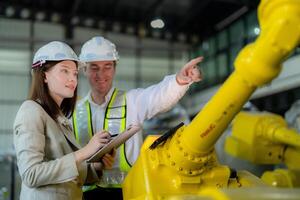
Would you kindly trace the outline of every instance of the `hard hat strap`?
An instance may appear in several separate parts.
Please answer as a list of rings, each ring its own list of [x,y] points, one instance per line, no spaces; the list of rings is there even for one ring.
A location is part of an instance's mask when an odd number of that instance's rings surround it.
[[[32,69],[39,67],[40,67],[47,61],[43,60],[39,60],[41,61],[38,61],[32,64]]]

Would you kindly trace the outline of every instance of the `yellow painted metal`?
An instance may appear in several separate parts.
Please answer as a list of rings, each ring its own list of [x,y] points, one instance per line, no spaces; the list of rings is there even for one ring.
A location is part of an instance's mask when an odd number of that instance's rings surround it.
[[[166,200],[284,200],[299,200],[300,189],[280,188],[281,189],[270,187],[250,188],[228,189],[219,189],[211,187],[207,187],[202,189],[201,189],[199,193],[192,195],[188,194],[182,195],[171,195],[163,198]]]
[[[286,152],[287,146],[300,147],[300,135],[293,129],[288,128],[286,122],[281,116],[270,113],[264,112],[259,113],[253,112],[240,112],[233,121],[232,131],[232,135],[226,139],[225,146],[225,151],[233,156],[245,159],[257,164],[277,164],[282,162],[287,157],[289,158],[286,153],[295,154],[297,155],[297,153],[293,153],[293,149],[288,149],[290,150]],[[294,162],[293,158],[291,161],[291,165],[295,165]]]
[[[290,187],[288,188],[300,187],[300,171],[296,171],[285,169],[275,169],[277,170],[264,172],[264,173],[261,178],[264,182],[276,187]]]
[[[288,168],[289,169],[293,170],[297,170],[300,171],[300,148],[288,147],[287,147],[284,154],[284,162]],[[300,176],[299,179],[300,181]]]
[[[233,121],[232,135],[226,139],[225,146],[226,152],[236,157],[245,159],[257,164],[275,164],[284,163],[289,169],[277,169],[273,171],[267,171],[262,176],[263,181],[270,185],[278,187],[300,187],[300,134],[293,129],[289,129],[286,123],[282,117],[275,114],[264,112],[259,113],[255,112],[240,112]]]
[[[186,195],[171,195],[163,198],[166,200],[256,200],[260,199],[267,200],[283,200],[281,199],[297,200],[299,199],[300,191],[298,190],[287,188],[276,189],[271,187],[250,188],[228,189],[219,189],[211,187],[206,187],[201,190],[198,194],[194,195],[184,194]]]
[[[215,143],[230,122],[257,87],[269,82],[280,73],[282,62],[300,42],[300,0],[262,0],[258,10],[261,29],[261,34],[255,42],[245,47],[238,56],[235,62],[235,70],[214,96],[194,119],[190,124],[178,130],[173,137],[168,139],[165,143],[153,150],[149,150],[149,147],[157,137],[153,136],[147,138],[143,146],[139,157],[127,176],[123,185],[123,193],[124,199],[165,199],[166,196],[174,195],[193,194],[198,194],[201,188],[207,187],[224,188],[234,186],[232,182],[236,181],[235,187],[247,185],[237,180],[230,180],[230,170],[228,167],[219,165],[216,158],[213,148]]]
[[[155,140],[159,136],[148,136],[143,144],[140,155],[137,162],[132,168],[125,180],[123,184],[123,199],[167,199],[168,196],[191,194],[197,194],[202,189],[206,187],[225,188],[229,187],[234,188],[256,186],[264,186],[261,180],[248,172],[244,171],[238,172],[238,179],[234,178],[229,178],[229,168],[223,166],[207,163],[206,172],[201,174],[189,176],[179,172],[175,169],[171,169],[163,163],[169,159],[165,159],[168,155],[162,152],[163,148],[158,146],[159,151],[149,149],[149,147]]]
[[[300,189],[280,188],[281,189],[270,187],[260,187],[258,188],[250,188],[228,189],[205,188],[204,189],[200,191],[198,195],[194,195],[193,198],[189,198],[184,196],[179,196],[176,198],[172,198],[172,200],[188,200],[192,199],[203,200],[283,200],[281,199],[288,200],[297,200],[299,199]]]

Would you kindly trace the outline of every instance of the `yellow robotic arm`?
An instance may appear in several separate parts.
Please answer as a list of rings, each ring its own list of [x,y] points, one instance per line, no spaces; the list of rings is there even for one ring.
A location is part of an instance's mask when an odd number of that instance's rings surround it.
[[[300,170],[300,162],[294,163],[294,160],[288,159],[285,155],[286,153],[291,154],[286,148],[300,149],[300,135],[293,129],[288,128],[286,122],[281,116],[266,112],[259,113],[253,112],[243,112],[245,111],[239,113],[233,121],[232,132],[230,137],[226,138],[225,147],[226,152],[234,156],[245,159],[257,164],[278,164],[282,162],[291,162],[286,165],[299,165]]]
[[[261,27],[261,34],[255,42],[245,47],[238,56],[235,62],[235,70],[214,96],[194,119],[189,125],[179,128],[173,136],[164,143],[153,150],[149,150],[149,146],[154,142],[157,137],[151,136],[147,138],[141,150],[140,156],[127,176],[123,185],[123,193],[124,199],[156,199],[163,198],[172,194],[197,194],[202,187],[209,186],[220,188],[227,187],[236,187],[249,185],[260,184],[258,180],[248,175],[243,176],[239,175],[240,178],[232,181],[231,177],[235,177],[228,167],[219,165],[216,159],[213,148],[215,143],[233,118],[240,110],[243,105],[249,98],[256,88],[270,81],[280,73],[282,61],[293,51],[300,42],[300,0],[262,0],[259,7],[258,14]]]
[[[289,169],[277,169],[274,171],[268,171],[263,174],[262,179],[267,183],[274,186],[289,187],[300,187],[300,135],[296,130],[288,128],[284,119],[279,115],[266,112],[257,113],[253,112],[241,112],[234,118],[232,129],[232,134],[230,137],[226,138],[225,147],[226,152],[236,157],[244,159],[257,164],[274,164],[285,163]]]

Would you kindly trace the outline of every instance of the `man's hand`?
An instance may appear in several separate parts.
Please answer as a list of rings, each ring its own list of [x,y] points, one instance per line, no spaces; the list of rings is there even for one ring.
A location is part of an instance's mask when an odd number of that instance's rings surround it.
[[[103,156],[101,161],[104,165],[104,169],[111,169],[115,160],[116,152],[116,151],[114,148],[111,153],[108,153]]]
[[[176,78],[177,83],[181,85],[185,85],[194,82],[198,82],[202,80],[203,78],[203,76],[197,65],[203,60],[203,57],[198,57],[194,59],[193,59],[183,66],[181,70],[177,73]]]

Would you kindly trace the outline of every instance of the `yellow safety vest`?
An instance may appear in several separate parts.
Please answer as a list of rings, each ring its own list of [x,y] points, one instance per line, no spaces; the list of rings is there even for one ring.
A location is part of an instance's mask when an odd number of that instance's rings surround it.
[[[105,113],[103,129],[108,131],[112,134],[118,134],[122,132],[126,129],[126,96],[125,92],[115,89],[108,103]],[[92,119],[90,104],[88,100],[80,102],[78,104],[77,102],[75,110],[73,114],[73,128],[76,140],[82,147],[86,145],[94,134],[93,132]],[[119,156],[120,154],[119,162],[119,166],[120,170],[124,172],[128,172],[131,166],[126,157],[125,144],[122,144],[119,148]],[[96,188],[95,184],[94,186],[85,187],[86,191]],[[120,185],[109,185],[112,187],[120,187]]]

